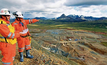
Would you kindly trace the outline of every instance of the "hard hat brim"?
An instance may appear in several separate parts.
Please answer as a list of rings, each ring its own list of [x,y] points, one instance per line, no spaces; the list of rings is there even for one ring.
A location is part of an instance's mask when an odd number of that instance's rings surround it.
[[[14,17],[23,18],[23,16],[22,16],[16,16]]]
[[[12,15],[10,14],[4,14],[0,13],[0,15]]]

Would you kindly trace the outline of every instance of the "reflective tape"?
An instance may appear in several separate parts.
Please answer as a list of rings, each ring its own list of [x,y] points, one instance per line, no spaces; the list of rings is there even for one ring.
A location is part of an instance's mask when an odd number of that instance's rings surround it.
[[[18,48],[21,49],[25,49],[23,48]]]
[[[7,24],[8,27],[10,24]]]
[[[14,25],[18,24],[19,23],[14,23]]]
[[[24,46],[23,48],[19,48],[19,51],[23,51],[24,50]]]
[[[0,38],[4,38],[6,37],[1,37],[0,35]]]
[[[32,19],[29,19],[29,24],[32,23]]]
[[[27,46],[31,46],[29,45],[24,45]]]
[[[32,24],[32,20],[31,18],[31,22]]]
[[[25,47],[26,49],[30,47],[30,45],[25,45]]]
[[[14,38],[15,34],[13,32],[12,38]]]
[[[30,23],[30,18],[29,20],[29,25]]]
[[[2,62],[3,64],[10,65],[12,63],[10,62],[8,63]]]
[[[13,61],[14,59],[16,57],[13,57]]]
[[[10,37],[12,33],[10,32],[8,36],[7,35],[8,39]]]

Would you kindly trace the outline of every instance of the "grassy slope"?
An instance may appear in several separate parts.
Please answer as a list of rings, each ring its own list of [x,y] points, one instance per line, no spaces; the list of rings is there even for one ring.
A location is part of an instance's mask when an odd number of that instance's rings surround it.
[[[107,27],[106,29],[107,25],[107,20],[91,21],[82,22],[70,23],[65,22],[67,23],[64,22],[59,22],[48,20],[49,21],[45,20],[47,21],[41,21],[35,24],[31,24],[27,26],[30,28],[34,28],[45,29],[56,29],[60,28],[65,29],[66,28],[75,29],[79,29],[92,31],[99,32],[103,32],[107,33]]]

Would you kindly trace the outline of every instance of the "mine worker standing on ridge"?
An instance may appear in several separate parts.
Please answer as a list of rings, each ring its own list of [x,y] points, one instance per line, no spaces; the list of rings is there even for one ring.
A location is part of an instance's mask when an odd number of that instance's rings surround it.
[[[5,65],[13,65],[13,61],[16,53],[16,42],[17,42],[16,38],[19,37],[20,37],[20,33],[17,31],[15,31],[14,27],[11,25],[9,19],[10,21],[10,15],[11,15],[9,10],[5,8],[3,9],[1,9],[0,14],[0,49],[2,53],[3,57],[2,60],[2,64]]]
[[[20,56],[20,62],[23,62],[24,60],[23,56],[24,46],[26,50],[26,58],[33,58],[32,54],[31,56],[30,53],[31,45],[30,47],[31,41],[31,39],[29,31],[27,27],[28,24],[34,23],[40,21],[36,19],[34,19],[24,20],[23,18],[23,14],[21,12],[15,11],[17,12],[13,12],[13,14],[16,18],[14,22],[12,24],[15,28],[15,30],[19,31],[23,34],[18,38],[17,37],[18,44],[18,48],[20,49],[18,49]]]

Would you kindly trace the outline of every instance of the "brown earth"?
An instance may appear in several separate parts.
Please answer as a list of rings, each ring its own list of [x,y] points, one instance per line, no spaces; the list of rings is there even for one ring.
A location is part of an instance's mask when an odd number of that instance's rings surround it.
[[[105,37],[102,35],[97,34],[81,30],[75,30],[59,29],[54,29],[52,30],[42,31],[39,33],[32,33],[32,36],[38,43],[39,44],[43,47],[42,48],[49,50],[51,51],[49,52],[53,52],[59,55],[62,55],[68,58],[69,58],[69,59],[81,64],[82,65],[106,65],[107,63],[107,47],[101,44],[103,42],[107,42],[107,37]],[[31,32],[33,31],[34,32],[32,29]]]

